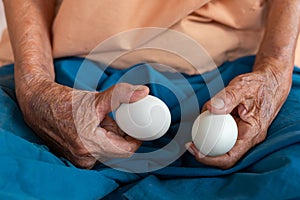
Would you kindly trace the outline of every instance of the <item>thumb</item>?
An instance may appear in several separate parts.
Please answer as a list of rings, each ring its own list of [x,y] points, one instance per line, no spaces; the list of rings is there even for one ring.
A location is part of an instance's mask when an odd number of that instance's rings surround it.
[[[135,102],[143,98],[149,94],[149,89],[147,86],[141,85],[133,85],[125,83],[119,83],[105,91],[98,94],[96,98],[97,98],[97,106],[100,110],[102,112],[109,113],[117,108],[123,103],[130,103]]]
[[[232,110],[240,104],[244,98],[243,95],[242,87],[240,87],[238,83],[234,82],[232,82],[215,96],[206,104],[207,108],[211,113],[218,114],[228,114],[232,112]]]

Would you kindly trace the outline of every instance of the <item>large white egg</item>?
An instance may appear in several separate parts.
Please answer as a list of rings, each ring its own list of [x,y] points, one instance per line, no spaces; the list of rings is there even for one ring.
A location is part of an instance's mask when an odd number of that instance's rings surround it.
[[[238,129],[235,121],[233,117],[229,114],[219,115],[213,114],[208,111],[205,111],[197,117],[193,125],[192,130],[192,138],[195,145],[200,152],[204,155],[213,156],[217,156],[225,154],[230,151],[236,142],[238,134]]]
[[[119,108],[115,111],[115,118],[118,125],[125,133],[137,139],[145,141],[154,140],[159,138],[165,134],[170,127],[171,119],[171,115],[169,110],[165,103],[158,98],[150,95],[149,95],[144,98],[136,102],[128,104],[121,104]]]

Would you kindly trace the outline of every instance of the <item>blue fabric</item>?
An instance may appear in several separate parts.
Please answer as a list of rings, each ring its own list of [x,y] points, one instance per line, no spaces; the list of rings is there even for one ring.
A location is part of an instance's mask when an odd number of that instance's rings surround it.
[[[0,199],[118,199],[122,198],[133,199],[242,199],[246,198],[257,199],[285,199],[300,198],[299,184],[300,174],[300,70],[296,68],[294,69],[292,89],[286,102],[269,129],[267,139],[261,144],[254,148],[245,155],[236,166],[228,170],[223,170],[203,165],[197,162],[190,154],[186,153],[166,167],[149,173],[129,173],[113,169],[100,164],[91,170],[78,169],[65,159],[55,156],[24,122],[14,94],[13,65],[0,67]],[[218,81],[220,73],[225,86],[231,79],[240,74],[250,72],[254,61],[254,57],[248,57],[223,64],[220,68],[204,75],[190,76],[183,74],[184,79],[171,73],[159,73],[146,64],[141,64],[126,70],[117,70],[109,68],[104,71],[102,67],[90,61],[85,61],[86,66],[85,73],[78,78],[78,73],[82,68],[83,58],[66,58],[55,61],[56,82],[81,89],[102,91],[118,82],[145,83],[150,87],[151,93],[166,102],[172,114],[172,125],[166,136],[154,142],[145,142],[138,152],[151,152],[169,143],[179,128],[179,123],[183,124],[183,128],[189,136],[191,122],[196,117],[201,106],[214,94],[222,88]],[[131,70],[136,70],[141,76],[130,75],[123,80],[123,76]],[[198,107],[191,107],[193,100],[192,93],[196,94]],[[151,161],[143,160],[139,164],[144,165],[152,165]]]

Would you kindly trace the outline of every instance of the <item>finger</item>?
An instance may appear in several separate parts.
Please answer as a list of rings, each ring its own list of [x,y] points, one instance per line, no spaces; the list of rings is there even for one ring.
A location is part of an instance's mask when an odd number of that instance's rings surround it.
[[[109,140],[110,140],[111,144],[115,147],[117,151],[116,153],[120,152],[122,154],[123,152],[134,153],[139,147],[142,143],[142,142],[138,140],[127,135],[125,136],[124,137],[109,131],[106,135]]]
[[[123,137],[112,132],[107,132],[107,134],[106,135],[110,142],[113,148],[108,152],[111,153],[112,157],[129,157],[141,146],[142,142],[127,135]]]
[[[193,145],[193,142],[189,142],[185,144],[185,148],[190,152],[188,153],[191,153],[194,157],[196,152],[191,148],[191,145]]]
[[[125,134],[118,126],[117,124],[111,117],[107,116],[101,121],[100,126],[101,127],[105,129],[105,130],[113,132],[118,134],[122,136],[126,135]]]
[[[239,105],[243,100],[244,98],[243,93],[244,95],[244,89],[241,84],[237,81],[233,80],[230,84],[215,96],[207,103],[207,107],[209,111],[215,114],[227,114],[231,113],[233,109]]]
[[[238,139],[234,147],[227,153],[223,155],[217,156],[211,156],[205,155],[198,151],[198,150],[194,144],[192,143],[187,151],[194,152],[192,153],[198,161],[204,164],[217,167],[223,169],[228,169],[234,166],[241,158],[251,147],[250,143],[246,140],[242,140]]]
[[[75,166],[86,169],[91,169],[96,164],[97,160],[93,155],[89,154],[83,156],[83,155],[78,156],[78,155],[70,153],[72,152],[67,151],[65,154],[66,158],[72,162]]]
[[[201,110],[201,114],[202,113],[207,110],[208,110],[207,105],[209,102],[206,102],[203,106]]]
[[[143,98],[148,95],[149,91],[149,88],[145,86],[141,85],[133,85],[125,83],[119,83],[121,84],[116,84],[116,85],[101,93],[97,93],[97,106],[100,110],[100,111],[105,113],[105,114],[109,113],[113,110],[120,106],[121,103],[131,103],[139,100]]]
[[[101,144],[101,149],[98,149],[100,153],[98,157],[101,158],[106,157],[110,158],[117,157],[129,157],[139,148],[142,143],[142,142],[133,138],[129,136],[124,136],[124,137],[120,135],[110,131],[105,131],[105,130],[101,128],[97,128],[96,134],[100,136],[98,139],[99,140],[99,144]]]

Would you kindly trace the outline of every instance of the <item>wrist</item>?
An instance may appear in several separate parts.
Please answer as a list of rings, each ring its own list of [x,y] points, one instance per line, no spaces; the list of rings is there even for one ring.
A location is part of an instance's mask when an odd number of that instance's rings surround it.
[[[290,57],[286,59],[282,59],[270,56],[257,55],[257,56],[253,69],[253,71],[265,71],[273,74],[275,78],[280,79],[283,77],[291,79],[294,67],[294,59],[291,55]]]
[[[36,64],[32,62],[26,62],[27,59],[24,59],[22,63],[18,62],[15,63],[14,70],[15,87],[17,99],[20,101],[20,100],[25,99],[31,96],[39,94],[40,90],[40,88],[44,85],[50,85],[55,84],[54,71],[53,67],[54,68],[52,64],[48,67]]]
[[[266,85],[270,90],[277,91],[277,94],[281,96],[281,101],[284,102],[290,91],[292,84],[293,64],[291,64],[285,63],[279,60],[274,58],[269,57],[265,59],[256,60],[253,70],[253,71],[258,73],[261,74],[264,81]]]
[[[60,100],[56,99],[61,95],[57,95],[57,93],[61,93],[62,97],[64,91],[68,91],[68,87],[62,86],[47,78],[36,76],[38,77],[31,77],[30,81],[26,81],[22,82],[23,79],[16,81],[16,94],[19,105],[23,113],[25,118],[32,116],[36,114],[43,115],[42,113],[50,109],[53,103],[55,104]]]

